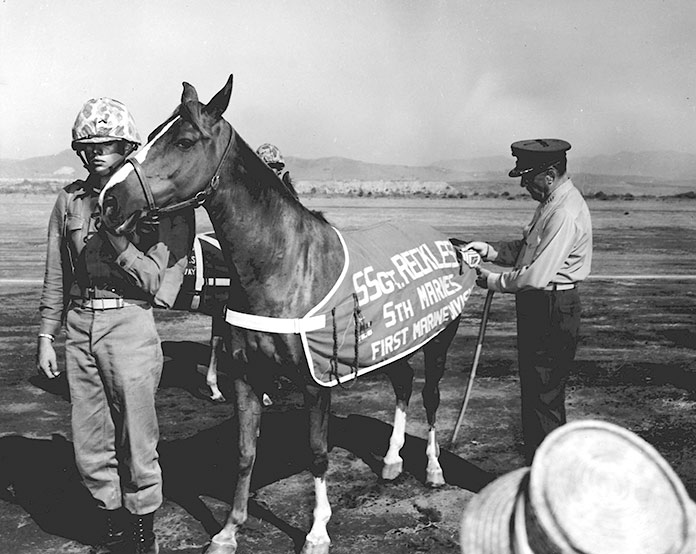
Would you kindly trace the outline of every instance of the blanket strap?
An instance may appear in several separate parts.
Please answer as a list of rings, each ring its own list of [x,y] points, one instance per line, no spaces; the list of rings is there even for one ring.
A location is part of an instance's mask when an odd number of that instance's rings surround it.
[[[313,331],[324,328],[326,324],[326,317],[324,314],[315,316],[302,318],[278,318],[254,315],[236,311],[226,308],[225,313],[225,319],[227,323],[236,327],[252,330],[266,332],[282,334],[298,334],[305,332]]]
[[[332,355],[330,361],[330,368],[329,373],[338,384],[341,385],[338,370],[338,340],[337,333],[336,320],[335,315],[336,309],[334,306],[331,311],[332,321],[332,329],[333,333],[332,337],[333,341],[333,348]]]
[[[352,368],[355,374],[354,379],[357,379],[359,366],[359,330],[361,317],[361,313],[357,294],[355,292],[351,295],[353,296],[354,304],[353,316],[354,320],[354,361]]]
[[[340,380],[338,369],[338,339],[336,322],[335,317],[335,307],[331,309],[333,332],[333,350],[331,359],[329,360],[330,364],[329,374],[336,382],[340,387],[346,390],[350,389],[357,381],[359,366],[359,341],[361,313],[359,306],[357,293],[353,293],[354,307],[353,312],[354,334],[354,359],[351,365],[352,375],[351,379],[353,380],[350,386],[345,386]]]

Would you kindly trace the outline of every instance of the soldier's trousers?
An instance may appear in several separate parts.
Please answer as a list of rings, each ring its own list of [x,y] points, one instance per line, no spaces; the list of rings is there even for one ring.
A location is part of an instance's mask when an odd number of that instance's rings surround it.
[[[155,394],[161,377],[163,357],[152,309],[148,306],[134,305],[116,309],[99,310],[71,307],[67,313],[66,368],[72,407],[72,430],[77,466],[85,485],[101,508],[111,510],[123,506],[133,514],[145,514],[155,511],[162,503],[162,482],[157,450],[159,431],[155,408]]]
[[[549,433],[566,422],[565,389],[569,374],[576,352],[581,311],[581,304],[577,288],[563,291],[545,291],[537,290],[521,292],[516,294],[518,355],[521,395],[522,425],[526,462],[530,463],[537,448]]]

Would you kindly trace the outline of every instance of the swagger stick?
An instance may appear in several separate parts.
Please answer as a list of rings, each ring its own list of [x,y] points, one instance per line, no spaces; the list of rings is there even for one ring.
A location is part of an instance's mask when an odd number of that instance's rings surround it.
[[[450,448],[454,445],[459,429],[463,421],[465,413],[473,385],[475,375],[483,344],[488,317],[494,293],[493,291],[489,290],[485,299],[484,304],[477,342],[474,355],[471,371],[468,378],[465,394],[458,418],[449,443]]]

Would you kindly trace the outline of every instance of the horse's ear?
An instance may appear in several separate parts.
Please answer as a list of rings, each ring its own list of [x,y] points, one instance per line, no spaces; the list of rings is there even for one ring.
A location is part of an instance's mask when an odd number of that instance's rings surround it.
[[[216,118],[220,118],[228,106],[231,96],[233,81],[233,75],[230,75],[225,85],[210,101],[203,109],[204,112]]]
[[[201,105],[198,99],[197,93],[194,87],[188,83],[184,82],[183,85],[184,89],[182,95],[182,99],[180,107],[180,115],[187,121],[196,127],[204,136],[208,136],[208,134],[203,128],[200,121],[201,117]]]
[[[186,82],[182,82],[183,90],[181,99],[181,103],[185,104],[190,101],[198,102],[198,97],[196,89],[190,84]]]

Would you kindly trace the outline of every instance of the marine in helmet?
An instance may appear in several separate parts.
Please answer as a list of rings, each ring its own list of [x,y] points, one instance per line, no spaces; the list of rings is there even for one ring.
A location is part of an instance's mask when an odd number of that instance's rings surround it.
[[[257,148],[256,153],[266,165],[272,169],[281,180],[290,194],[296,199],[298,199],[298,195],[288,171],[283,171],[286,165],[282,154],[277,146],[269,143],[264,143]]]
[[[153,530],[154,513],[162,501],[162,478],[156,449],[159,435],[155,406],[155,394],[162,371],[163,356],[152,310],[153,306],[170,307],[179,292],[194,231],[193,211],[184,212],[162,220],[157,227],[129,236],[114,236],[98,224],[98,195],[103,186],[141,142],[132,114],[121,102],[110,98],[95,98],[87,101],[78,113],[72,131],[72,145],[88,172],[87,179],[75,181],[60,191],[49,220],[44,284],[39,308],[41,321],[38,335],[37,370],[50,380],[61,375],[54,344],[61,329],[65,325],[65,370],[73,404],[71,422],[77,469],[103,517],[104,528],[97,552],[121,552],[156,553],[159,549]]]

